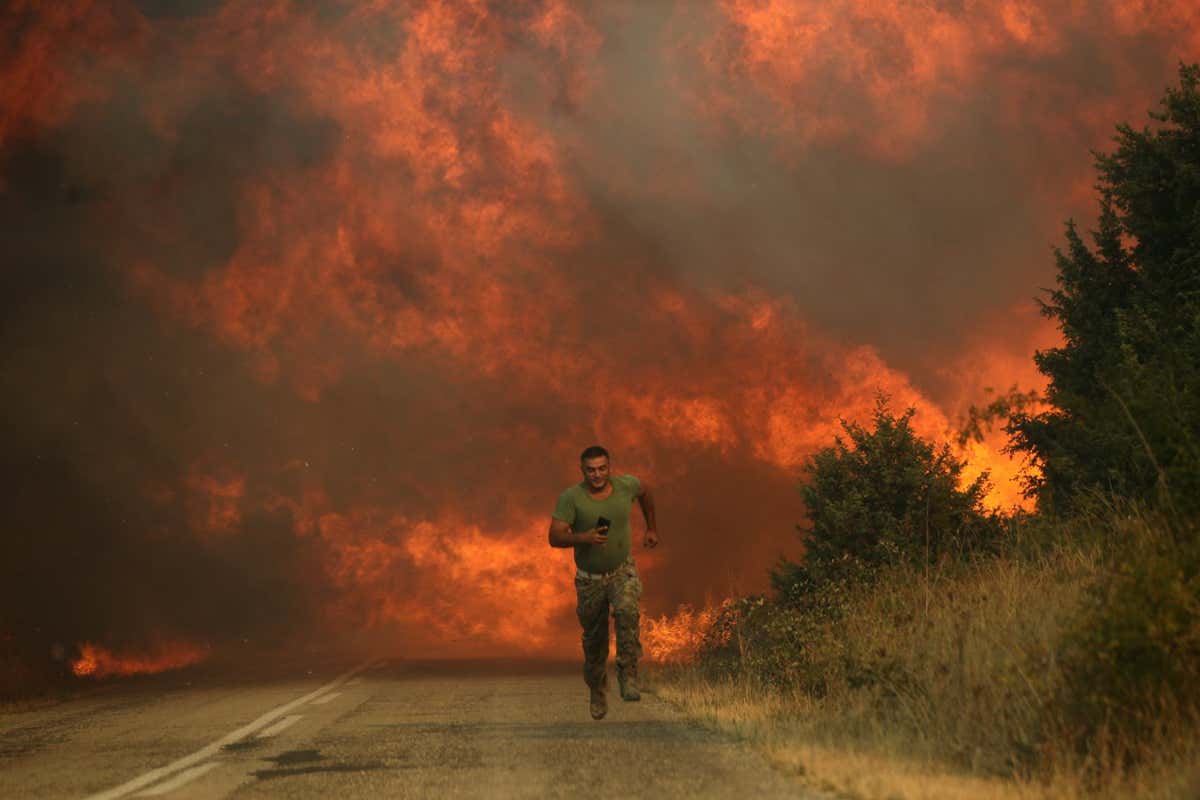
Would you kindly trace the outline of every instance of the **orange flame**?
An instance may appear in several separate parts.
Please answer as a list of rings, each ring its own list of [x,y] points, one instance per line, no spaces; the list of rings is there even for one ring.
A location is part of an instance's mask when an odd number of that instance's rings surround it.
[[[72,670],[75,676],[101,678],[111,676],[126,676],[157,673],[188,666],[206,659],[211,651],[207,644],[183,642],[166,642],[158,645],[148,652],[130,652],[116,653],[93,643],[84,643],[79,646],[80,657],[71,662]]]
[[[329,510],[329,497],[314,489],[299,504],[287,497],[275,497],[268,505],[291,510],[301,534],[315,538],[326,548],[325,568],[332,584],[342,592],[340,601],[325,609],[331,628],[398,628],[407,642],[418,641],[428,654],[511,653],[575,651],[571,638],[565,635],[574,599],[571,592],[571,551],[550,551],[546,543],[546,520],[539,516],[518,519],[500,529],[484,529],[449,512],[430,518],[411,517],[364,505],[347,514]]]
[[[680,605],[674,615],[665,614],[657,618],[648,617],[641,635],[645,655],[648,660],[660,663],[684,663],[692,661],[696,656],[709,628],[727,602],[720,607],[710,607],[698,610],[687,604]]]
[[[878,389],[891,394],[896,410],[915,404],[917,432],[940,442],[983,388],[1041,388],[1029,354],[1058,334],[1010,309],[960,349],[961,359],[922,370],[956,389],[936,392],[865,343],[816,330],[794,303],[749,285],[730,290],[697,289],[679,277],[690,265],[647,263],[658,256],[600,248],[610,231],[579,176],[569,114],[605,76],[596,59],[605,42],[590,6],[558,0],[349,4],[329,20],[294,3],[226,2],[208,18],[158,26],[129,9],[78,1],[16,4],[21,13],[0,22],[17,53],[0,59],[0,144],[30,127],[49,127],[67,118],[71,108],[137,78],[139,109],[167,151],[192,113],[192,95],[234,73],[243,84],[337,130],[326,151],[291,168],[268,159],[232,189],[238,239],[222,262],[193,275],[139,253],[126,260],[129,284],[164,318],[197,329],[250,359],[255,379],[288,388],[316,410],[356,358],[386,364],[421,358],[454,379],[501,381],[507,398],[534,408],[571,408],[582,422],[567,430],[519,432],[541,452],[577,452],[563,442],[598,438],[642,460],[621,465],[665,483],[686,478],[680,465],[656,467],[658,451],[718,454],[788,475],[839,432],[838,417],[865,422]],[[799,145],[855,140],[872,156],[898,160],[936,135],[940,101],[960,99],[1007,53],[1051,63],[1068,38],[1065,25],[1092,13],[1076,2],[1051,10],[1029,0],[956,4],[837,0],[716,0],[695,76],[696,112]],[[545,495],[560,487],[522,486],[520,499],[503,498],[503,522],[488,527],[441,506],[429,486],[430,506],[399,513],[393,498],[346,489],[337,503],[319,486],[304,486],[288,497],[242,465],[198,460],[177,485],[149,488],[158,505],[182,502],[192,530],[211,542],[229,540],[255,506],[289,510],[297,532],[320,550],[322,576],[336,592],[327,611],[332,623],[411,627],[426,642],[461,643],[462,650],[575,647],[567,554],[547,551]],[[1193,3],[1101,2],[1119,36],[1174,29],[1194,46],[1200,25]],[[666,661],[691,657],[715,611],[682,606],[675,614],[646,619],[648,656]],[[182,644],[145,656],[118,656],[89,642],[73,666],[79,675],[131,674],[194,664],[207,650]],[[996,485],[986,501],[995,508],[1023,503],[1012,479],[1020,467],[1002,453],[1003,435],[995,432],[964,449],[969,479],[988,468]],[[174,240],[173,220],[190,212],[169,189],[175,161],[144,167],[154,186],[123,185]],[[618,322],[604,347],[578,312],[596,302],[580,261],[615,285],[637,288],[633,303],[599,310]],[[172,50],[171,67],[121,71],[143,45],[149,54]],[[1106,131],[1117,115],[1088,98],[1084,126]],[[302,482],[309,466],[291,453],[279,455],[279,471]],[[508,81],[527,70],[532,98],[518,102]],[[650,187],[692,186],[686,176],[649,175]],[[549,126],[535,109],[542,105],[566,110]],[[1020,109],[1033,92],[1019,92],[1002,101]],[[748,531],[746,548],[769,537],[766,531]],[[38,5],[42,25],[23,24]],[[364,44],[363,30],[385,32]]]
[[[945,105],[960,105],[984,74],[1003,72],[1001,79],[1019,85],[1062,80],[1044,70],[1026,73],[1012,67],[1023,57],[1031,61],[1063,55],[1073,30],[1100,24],[1113,36],[1135,37],[1151,32],[1172,31],[1173,58],[1191,58],[1200,42],[1200,13],[1194,3],[1182,1],[1108,0],[1091,6],[1077,3],[1049,4],[1020,0],[957,4],[915,3],[903,0],[717,0],[716,34],[700,45],[708,72],[697,107],[740,126],[775,133],[787,148],[833,140],[857,140],[870,154],[890,159],[902,159],[938,134]],[[1107,130],[1114,119],[1111,100],[1075,97],[1074,102],[1093,106],[1076,111],[1098,130]],[[1013,123],[1055,127],[1061,119],[1005,98]],[[1027,91],[1013,92],[1012,96],[1027,97]]]

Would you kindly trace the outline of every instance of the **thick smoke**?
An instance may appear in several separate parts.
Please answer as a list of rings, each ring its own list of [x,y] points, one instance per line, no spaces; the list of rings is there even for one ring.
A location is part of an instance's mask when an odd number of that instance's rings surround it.
[[[1051,250],[1064,217],[1090,215],[1090,156],[1120,119],[1138,121],[1197,41],[1195,13],[1168,3],[1134,17],[1118,2],[1059,14],[1020,4],[713,3],[685,4],[225,2],[12,5],[0,20],[0,210],[4,272],[4,475],[13,500],[3,547],[3,635],[25,659],[45,659],[53,642],[140,648],[162,639],[286,639],[354,630],[405,653],[575,652],[568,555],[545,546],[547,517],[583,446],[599,441],[658,489],[663,548],[642,558],[649,613],[761,588],[776,557],[798,554],[798,464],[835,434],[839,417],[862,418],[879,390],[920,407],[922,431],[939,436],[985,387],[1033,380],[1029,355],[1052,340],[1030,298],[1053,278]],[[994,449],[970,452],[974,469],[1005,464]]]

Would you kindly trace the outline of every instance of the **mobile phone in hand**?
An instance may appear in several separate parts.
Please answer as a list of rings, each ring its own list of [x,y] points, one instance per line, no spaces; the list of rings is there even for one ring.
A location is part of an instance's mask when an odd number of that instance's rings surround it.
[[[598,528],[602,528],[607,529],[611,527],[611,521],[604,517],[600,516],[597,521],[596,526]]]

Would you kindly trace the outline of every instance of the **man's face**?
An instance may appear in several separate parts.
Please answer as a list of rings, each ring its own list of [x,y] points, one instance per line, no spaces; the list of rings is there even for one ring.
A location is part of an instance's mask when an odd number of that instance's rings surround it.
[[[604,488],[609,480],[609,461],[607,457],[601,456],[582,461],[581,470],[585,480],[592,489],[599,490]]]

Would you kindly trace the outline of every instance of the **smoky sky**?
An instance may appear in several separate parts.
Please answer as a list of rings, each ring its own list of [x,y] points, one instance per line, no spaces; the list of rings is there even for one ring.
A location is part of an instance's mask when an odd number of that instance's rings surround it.
[[[1123,37],[1089,25],[1064,25],[1059,46],[1051,53],[989,52],[980,56],[979,74],[965,93],[927,100],[928,130],[899,158],[883,158],[863,153],[861,138],[876,133],[887,142],[896,120],[870,108],[850,81],[830,74],[823,94],[790,96],[798,114],[851,116],[854,125],[842,136],[801,147],[792,144],[802,133],[746,129],[733,136],[706,137],[693,109],[696,75],[679,74],[663,39],[713,21],[701,13],[680,18],[667,4],[647,4],[609,28],[599,56],[607,78],[599,110],[581,109],[558,123],[578,139],[579,155],[571,164],[584,172],[595,201],[620,214],[656,245],[661,261],[687,271],[686,279],[730,287],[749,281],[794,298],[805,317],[842,338],[879,347],[889,362],[922,380],[927,354],[951,352],[981,312],[1028,302],[1053,281],[1051,246],[1061,243],[1061,226],[1069,217],[1091,224],[1094,197],[1070,197],[1063,189],[1090,176],[1093,149],[1107,148],[1117,120],[1096,122],[1092,108],[1112,104],[1140,125],[1173,75],[1171,59],[1185,56],[1178,29]],[[665,173],[686,176],[686,181],[665,191],[633,188],[611,176],[624,168],[653,185]],[[812,81],[825,81],[825,65],[816,64]],[[1109,4],[1097,3],[1088,11],[1101,19]],[[862,42],[882,45],[893,37],[863,37]],[[731,80],[735,92],[752,90]]]
[[[1117,121],[1141,122],[1196,40],[1192,17],[1170,5],[1133,28],[1110,2],[1083,17],[1051,14],[1015,45],[976,33],[970,10],[939,9],[970,55],[930,74],[903,26],[919,12],[897,2],[886,19],[846,2],[823,29],[830,45],[800,67],[778,62],[772,39],[756,39],[740,4],[400,4],[369,9],[332,2],[288,3],[274,18],[244,3],[150,1],[101,7],[80,1],[51,13],[20,3],[1,18],[7,51],[0,66],[13,89],[0,97],[0,247],[3,251],[5,485],[10,487],[0,624],[32,654],[55,642],[137,647],[162,637],[287,639],[302,629],[402,630],[411,647],[478,654],[525,645],[547,652],[574,652],[568,554],[547,548],[544,530],[557,493],[577,478],[577,452],[598,440],[658,491],[662,550],[643,559],[650,615],[765,586],[767,570],[782,555],[799,556],[800,462],[885,389],[945,422],[961,411],[964,378],[944,365],[969,363],[983,333],[992,352],[1032,356],[1026,316],[1011,316],[1053,281],[1053,253],[1064,219],[1092,217],[1090,148],[1104,147]],[[781,24],[784,37],[817,6],[796,0]],[[846,42],[870,55],[845,68],[836,46]]]

